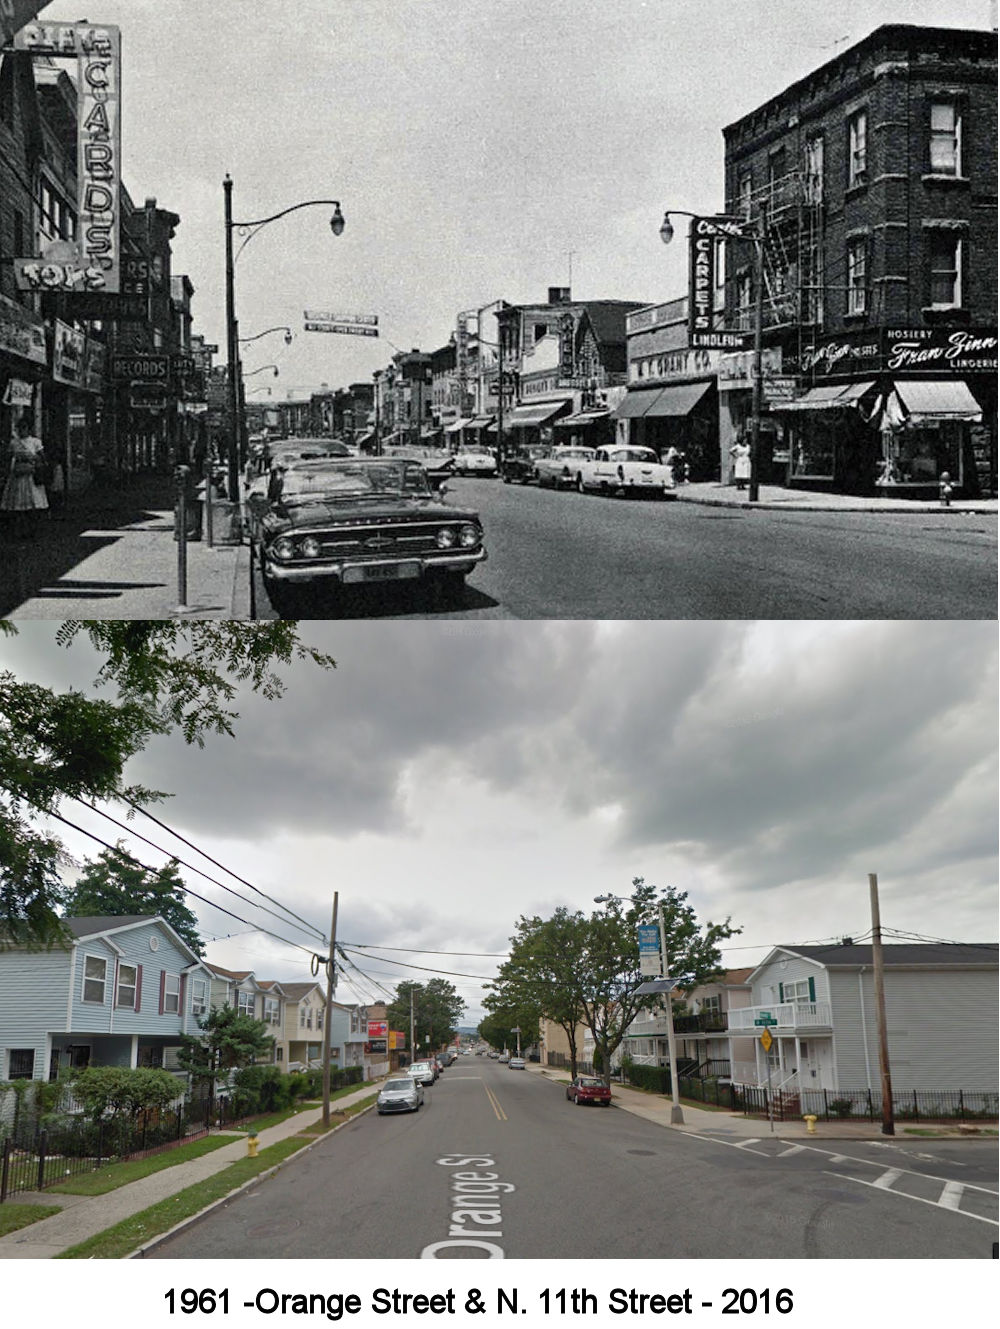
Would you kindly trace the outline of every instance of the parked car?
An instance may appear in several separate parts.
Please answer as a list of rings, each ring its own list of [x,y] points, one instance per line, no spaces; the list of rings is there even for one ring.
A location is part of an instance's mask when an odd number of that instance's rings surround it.
[[[590,1103],[599,1103],[606,1106],[611,1105],[611,1089],[601,1078],[579,1075],[572,1080],[566,1090],[566,1097],[579,1105]]]
[[[313,461],[349,456],[349,450],[343,443],[328,439],[307,439],[303,438],[259,443],[251,449],[251,457],[244,479],[244,524],[251,540],[255,537],[260,520],[265,512],[280,475],[287,468],[303,461]]]
[[[511,1056],[508,1061],[508,1069],[513,1069],[526,1070],[526,1063],[523,1057],[517,1056]]]
[[[438,1074],[432,1061],[427,1060],[414,1062],[407,1069],[407,1075],[422,1085],[433,1085]]]
[[[424,1100],[424,1086],[412,1076],[395,1076],[385,1081],[378,1091],[377,1100],[377,1113],[381,1115],[394,1112],[418,1111]]]
[[[424,469],[432,489],[439,489],[454,471],[454,457],[443,448],[413,444],[396,444],[387,446],[384,450],[384,456],[419,462]]]
[[[505,483],[520,483],[525,484],[538,480],[536,464],[540,459],[547,458],[553,450],[548,445],[525,445],[513,449],[505,454],[501,463],[501,477]]]
[[[661,463],[654,449],[634,446],[610,446],[597,449],[591,458],[580,461],[574,480],[578,492],[589,490],[622,497],[641,492],[663,496],[676,487],[673,469]]]
[[[505,1051],[498,1054],[498,1058],[501,1063],[507,1063],[509,1059],[509,1054]]]
[[[577,446],[556,448],[547,456],[536,458],[535,471],[540,486],[550,485],[556,488],[573,486],[582,464],[593,457],[594,449]]]
[[[475,510],[451,506],[432,492],[423,466],[416,462],[399,458],[351,458],[301,462],[282,471],[255,530],[261,570],[272,600],[309,583],[364,584],[435,578],[451,600],[462,599],[465,577],[486,557],[481,520]]]
[[[488,447],[476,445],[471,445],[459,449],[454,456],[454,474],[466,476],[470,475],[493,476],[497,475],[497,466],[495,457]]]

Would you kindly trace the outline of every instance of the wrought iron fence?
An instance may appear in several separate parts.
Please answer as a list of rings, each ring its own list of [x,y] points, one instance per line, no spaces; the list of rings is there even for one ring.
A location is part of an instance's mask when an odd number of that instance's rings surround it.
[[[566,1054],[549,1051],[547,1055],[547,1065],[557,1068],[569,1070],[571,1066],[570,1057]],[[577,1074],[596,1075],[592,1062],[578,1058],[576,1063]]]
[[[892,1115],[895,1120],[934,1122],[996,1120],[998,1116],[998,1093],[990,1091],[897,1090],[893,1092]],[[867,1089],[851,1090],[798,1090],[773,1093],[771,1111],[776,1120],[797,1119],[806,1114],[813,1114],[824,1121],[849,1120],[882,1120],[882,1096],[880,1091]],[[745,1116],[768,1116],[768,1091],[765,1086],[734,1086]]]

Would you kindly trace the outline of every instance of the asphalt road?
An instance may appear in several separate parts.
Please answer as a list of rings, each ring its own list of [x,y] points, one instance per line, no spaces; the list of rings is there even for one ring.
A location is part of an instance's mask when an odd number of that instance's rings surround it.
[[[506,1259],[612,1259],[988,1258],[996,1235],[997,1185],[995,1147],[987,1142],[825,1143],[816,1148],[770,1136],[764,1123],[759,1141],[726,1136],[723,1114],[717,1139],[680,1133],[616,1109],[568,1103],[563,1083],[478,1058],[464,1059],[446,1070],[418,1113],[380,1117],[370,1111],[262,1183],[157,1248],[146,1258],[279,1259],[483,1258],[482,1241],[501,1249]],[[445,1240],[463,1244],[434,1249]]]
[[[438,605],[429,591],[414,582],[377,588],[317,589],[296,610],[296,617],[335,618],[364,617],[490,619],[803,619],[939,619],[996,618],[996,518],[982,515],[808,512],[736,509],[653,499],[620,500],[471,478],[452,479],[448,499],[477,508],[484,521],[489,559],[470,576],[464,606]],[[258,577],[256,594],[259,617],[276,617]]]

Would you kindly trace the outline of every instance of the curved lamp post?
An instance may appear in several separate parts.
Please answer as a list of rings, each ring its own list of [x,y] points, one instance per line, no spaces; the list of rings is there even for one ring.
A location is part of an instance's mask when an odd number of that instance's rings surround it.
[[[751,469],[748,499],[751,503],[759,500],[759,474],[760,428],[762,408],[762,361],[764,228],[762,221],[723,214],[705,216],[680,209],[667,209],[664,214],[659,233],[664,244],[670,244],[675,233],[670,214],[708,221],[716,227],[715,233],[718,237],[751,241],[754,246],[754,278],[755,296],[751,436],[750,455]]]
[[[279,370],[277,365],[273,364],[267,364],[242,375],[244,379],[254,376],[267,370],[272,370],[274,378],[279,376]]]
[[[293,336],[290,328],[286,326],[280,325],[268,329],[253,336],[237,339],[240,345],[251,343],[275,332],[283,332],[286,346],[292,344]]]
[[[232,194],[233,182],[228,172],[223,181],[226,264],[226,313],[230,424],[227,481],[232,502],[238,501],[239,452],[244,433],[240,400],[239,346],[238,325],[235,309],[235,263],[245,247],[263,227],[300,209],[316,206],[332,206],[333,212],[328,223],[335,237],[343,233],[345,222],[339,200],[317,199],[300,202],[265,218],[248,221],[235,221],[232,214]],[[234,256],[233,244],[234,231],[245,237]]]
[[[663,984],[670,983],[670,987],[662,987],[661,991],[665,1001],[668,1045],[668,1053],[672,1103],[671,1114],[671,1124],[684,1124],[683,1112],[680,1104],[677,1077],[677,1067],[675,1036],[672,1016],[671,988],[677,985],[667,978],[666,930],[662,902],[657,902],[660,939],[660,960]],[[610,894],[605,894],[594,897],[594,903],[605,904],[615,900],[631,903],[629,897],[621,897]]]

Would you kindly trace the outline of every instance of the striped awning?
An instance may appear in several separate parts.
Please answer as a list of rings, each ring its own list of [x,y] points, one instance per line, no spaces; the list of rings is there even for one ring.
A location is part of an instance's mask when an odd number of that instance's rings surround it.
[[[775,413],[807,411],[823,411],[846,408],[856,406],[859,400],[875,386],[873,380],[845,385],[822,385],[811,388],[799,398],[786,402],[776,402],[768,408]]]
[[[894,382],[894,389],[906,411],[908,420],[914,423],[945,419],[976,422],[982,419],[982,409],[963,380],[905,380]]]

